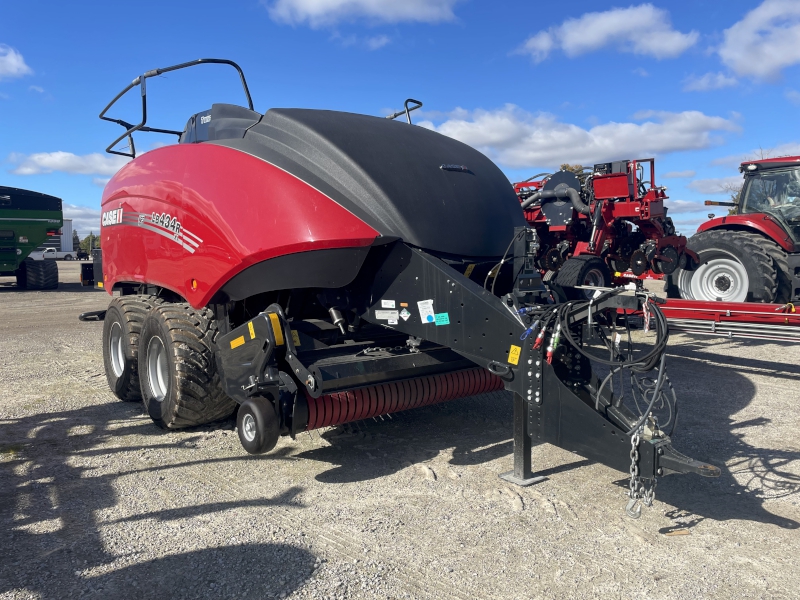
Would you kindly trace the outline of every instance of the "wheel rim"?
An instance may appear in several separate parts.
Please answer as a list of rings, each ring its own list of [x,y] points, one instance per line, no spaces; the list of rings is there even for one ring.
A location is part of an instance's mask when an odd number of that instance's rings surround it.
[[[701,258],[702,264],[693,271],[681,271],[678,280],[679,292],[683,298],[707,301],[746,302],[749,289],[749,277],[743,264],[732,255],[722,250],[712,250],[704,253]]]
[[[162,402],[165,398],[168,392],[168,383],[169,379],[167,355],[163,342],[159,337],[152,337],[148,344],[147,354],[148,384],[151,394],[158,402]]]
[[[111,327],[109,341],[109,349],[112,371],[117,378],[121,377],[124,371],[125,361],[125,355],[123,341],[123,335],[121,325],[116,321]]]
[[[604,273],[600,269],[594,268],[586,272],[581,285],[597,287],[603,287],[607,286]],[[587,299],[589,299],[594,295],[594,290],[582,290]]]
[[[252,414],[246,414],[242,420],[242,437],[249,442],[252,442],[256,437],[256,421]]]

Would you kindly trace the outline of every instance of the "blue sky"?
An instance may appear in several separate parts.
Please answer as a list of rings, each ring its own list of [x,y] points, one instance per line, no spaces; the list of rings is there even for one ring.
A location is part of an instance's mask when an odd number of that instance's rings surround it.
[[[737,162],[764,149],[773,155],[800,154],[800,1],[792,0],[625,3],[450,0],[274,0],[94,2],[25,1],[0,5],[0,184],[38,190],[61,197],[82,234],[97,223],[102,185],[123,163],[103,151],[122,129],[97,119],[98,112],[120,90],[141,72],[201,57],[229,57],[244,68],[257,110],[289,106],[333,109],[380,115],[400,108],[407,96],[425,102],[415,121],[477,147],[496,161],[513,181],[567,162],[589,164],[606,160],[657,156],[657,181],[668,186],[673,217],[682,233],[691,234],[709,211],[701,203],[706,198],[725,199],[725,186],[738,181]],[[158,78],[147,84],[151,125],[181,130],[188,116],[218,102],[244,103],[233,69],[208,65]],[[136,145],[143,150],[174,141],[173,137],[141,134]],[[117,113],[133,122],[139,114],[133,100]]]

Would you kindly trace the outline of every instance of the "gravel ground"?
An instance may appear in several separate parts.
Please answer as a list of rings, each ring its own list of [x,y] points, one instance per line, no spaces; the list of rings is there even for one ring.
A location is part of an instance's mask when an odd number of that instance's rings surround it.
[[[10,278],[0,278],[0,527],[0,598],[627,598],[797,598],[800,581],[800,446],[796,437],[800,347],[790,345],[672,336],[668,366],[683,404],[676,449],[722,467],[719,480],[676,475],[660,480],[655,504],[637,522],[624,517],[625,475],[548,445],[534,447],[534,466],[548,478],[532,488],[515,488],[496,477],[512,467],[511,402],[505,392],[475,397],[346,427],[284,439],[267,456],[251,457],[242,452],[232,423],[168,433],[154,427],[137,403],[121,403],[108,390],[101,361],[101,323],[78,323],[77,313],[107,306],[108,295],[79,287],[77,263],[60,263],[62,286],[54,292],[17,292]]]

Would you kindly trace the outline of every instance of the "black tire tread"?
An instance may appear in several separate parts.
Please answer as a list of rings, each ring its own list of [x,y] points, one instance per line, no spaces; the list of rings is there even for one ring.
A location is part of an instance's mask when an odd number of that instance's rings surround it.
[[[57,289],[58,285],[58,266],[54,261],[48,260],[35,261],[31,259],[26,259],[26,287],[30,290],[46,290]]]
[[[712,246],[720,243],[731,244],[733,239],[743,255],[749,255],[758,266],[754,273],[748,273],[751,279],[748,301],[768,303],[774,302],[778,288],[778,283],[775,263],[770,255],[765,250],[759,240],[755,239],[753,233],[737,230],[711,230],[694,234],[689,240],[687,247],[699,254],[703,251],[698,251],[695,247],[698,241],[706,241]]]
[[[194,309],[187,303],[165,303],[154,308],[165,324],[170,336],[169,346],[175,365],[175,378],[176,386],[175,401],[169,414],[163,423],[167,428],[172,429],[201,425],[230,417],[238,404],[224,392],[214,358],[218,328],[212,311],[208,308]]]
[[[762,248],[763,251],[772,258],[777,274],[777,289],[773,302],[783,304],[790,301],[792,292],[792,281],[789,273],[788,258],[787,253],[775,242],[763,235],[753,232],[743,232],[740,233],[749,237]]]
[[[597,257],[586,255],[571,258],[564,262],[557,274],[555,283],[563,287],[573,287],[578,284],[579,276],[587,261]]]
[[[142,400],[138,374],[138,346],[143,322],[149,311],[161,300],[151,295],[127,295],[113,298],[108,308],[116,307],[125,321],[129,331],[129,350],[133,358],[132,363],[132,375],[128,386],[117,395],[121,400],[129,402]]]

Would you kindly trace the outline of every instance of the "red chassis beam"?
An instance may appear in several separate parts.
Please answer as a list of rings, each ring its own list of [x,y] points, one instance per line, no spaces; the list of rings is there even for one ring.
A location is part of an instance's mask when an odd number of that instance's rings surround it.
[[[671,330],[720,337],[757,339],[800,342],[800,313],[796,312],[794,305],[697,301],[677,299],[668,299],[665,304],[660,306],[669,323]]]

